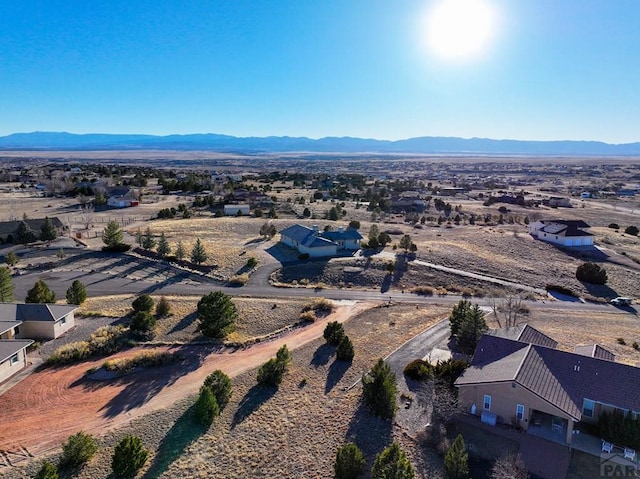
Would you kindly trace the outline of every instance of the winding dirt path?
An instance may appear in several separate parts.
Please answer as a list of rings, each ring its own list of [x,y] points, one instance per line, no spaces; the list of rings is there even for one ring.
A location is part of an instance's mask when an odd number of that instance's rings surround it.
[[[58,447],[70,435],[81,430],[95,435],[99,435],[150,412],[171,406],[180,399],[197,392],[206,376],[214,370],[220,369],[233,378],[266,362],[285,343],[292,351],[321,336],[327,321],[343,321],[371,307],[376,303],[344,301],[337,303],[337,307],[331,315],[306,327],[296,329],[286,335],[241,350],[221,349],[210,346],[189,345],[178,347],[160,347],[155,349],[179,352],[183,360],[174,365],[149,369],[113,380],[95,381],[84,378],[88,368],[100,366],[105,358],[56,369],[45,369],[33,373],[0,397],[0,455],[4,457],[19,456],[25,449],[34,457]],[[144,348],[134,348],[113,357],[134,355]]]

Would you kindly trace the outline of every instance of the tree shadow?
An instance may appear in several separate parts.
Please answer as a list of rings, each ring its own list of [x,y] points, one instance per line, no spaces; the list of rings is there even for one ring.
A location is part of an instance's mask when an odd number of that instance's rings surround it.
[[[391,442],[392,425],[392,421],[380,418],[373,415],[369,410],[365,403],[361,400],[350,421],[345,437],[345,442],[353,442],[360,448],[367,459],[368,463],[365,470],[371,467],[373,461],[377,453],[381,452]]]
[[[197,318],[197,312],[192,312],[179,321],[168,333],[169,334],[175,333],[183,330],[191,325]]]
[[[325,387],[325,394],[329,393],[337,384],[342,378],[346,372],[352,365],[352,361],[342,361],[336,359],[331,365],[328,372]]]
[[[316,349],[311,360],[310,364],[316,367],[322,366],[328,364],[329,361],[334,352],[335,348],[328,344],[323,344]]]
[[[392,282],[392,278],[393,278],[391,274],[387,274],[384,276],[383,283],[382,281],[380,292],[384,293],[388,292],[391,286]]]
[[[147,479],[155,479],[161,476],[169,467],[173,462],[181,456],[187,447],[195,441],[207,431],[208,427],[199,423],[194,420],[194,405],[191,405],[184,413],[174,424],[161,441],[150,467],[142,478]]]
[[[619,296],[619,294],[613,289],[607,285],[598,285],[590,283],[585,282],[581,282],[581,283],[589,293],[591,295],[595,297],[612,298]]]
[[[256,411],[258,410],[260,406],[270,399],[276,393],[278,389],[274,387],[267,387],[257,384],[256,384],[247,392],[240,402],[232,420],[231,427],[233,429]]]

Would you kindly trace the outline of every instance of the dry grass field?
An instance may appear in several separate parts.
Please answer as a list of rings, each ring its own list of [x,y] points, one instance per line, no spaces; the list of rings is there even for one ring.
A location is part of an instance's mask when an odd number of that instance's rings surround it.
[[[240,343],[261,338],[291,326],[297,323],[303,306],[311,301],[311,299],[285,299],[245,298],[237,297],[232,300],[238,309],[239,317],[236,326],[236,331],[228,336],[227,341]],[[196,330],[197,326],[196,312],[197,304],[202,296],[166,296],[171,306],[171,315],[158,320],[155,338],[156,341],[179,343],[191,341],[199,336]],[[115,295],[88,298],[79,310],[79,315],[102,316],[120,318],[131,312],[131,304],[136,295]],[[161,297],[152,296],[156,304]]]
[[[408,437],[398,425],[371,417],[360,404],[361,391],[359,384],[349,390],[379,357],[386,356],[401,344],[448,314],[448,308],[395,305],[368,310],[345,323],[346,332],[353,341],[356,355],[351,365],[336,362],[333,348],[326,347],[320,338],[293,352],[293,364],[278,391],[256,386],[256,370],[246,373],[233,379],[234,392],[231,401],[221,415],[207,431],[193,423],[190,408],[193,398],[135,420],[127,425],[100,438],[100,450],[92,462],[73,475],[78,479],[108,477],[110,470],[110,457],[118,440],[127,433],[139,435],[151,451],[149,463],[138,477],[156,478],[211,477],[230,478],[245,477],[322,478],[331,477],[335,449],[346,442],[355,440],[367,455],[369,469],[376,454],[393,439],[400,441],[411,457],[421,477],[436,477],[441,471],[441,460],[430,450]],[[0,478],[25,478],[33,475],[38,465],[34,460],[30,465],[14,468],[0,468]]]

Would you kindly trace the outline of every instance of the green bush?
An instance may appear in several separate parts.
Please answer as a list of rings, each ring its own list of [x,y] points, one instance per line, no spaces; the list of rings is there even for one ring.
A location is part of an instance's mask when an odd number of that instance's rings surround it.
[[[276,357],[270,359],[260,367],[257,378],[257,382],[262,385],[276,387],[282,382],[283,377],[291,362],[291,355],[288,350],[286,344],[278,350]]]
[[[379,359],[372,369],[362,377],[363,391],[363,396],[366,403],[374,415],[384,418],[391,419],[394,417],[397,409],[396,399],[397,389],[397,384],[395,375],[391,370],[388,364],[385,363],[383,359]]]
[[[607,226],[612,229],[616,229],[616,230],[620,228],[620,226],[616,223],[611,223]]]
[[[365,463],[365,458],[362,452],[355,443],[349,443],[338,448],[334,465],[335,475],[337,479],[355,479],[363,472]]]
[[[342,338],[345,334],[344,328],[342,324],[336,321],[328,322],[324,329],[323,336],[327,344],[334,345],[338,346]]]
[[[427,362],[421,359],[415,359],[408,363],[405,367],[403,371],[404,375],[414,380],[419,381],[424,381],[432,377],[433,373],[431,365]]]
[[[582,264],[577,268],[576,273],[576,277],[579,281],[598,285],[602,285],[606,284],[607,280],[607,274],[605,269],[595,263],[591,262],[587,262]]]
[[[154,306],[154,302],[152,298],[147,294],[142,294],[135,299],[132,303],[132,307],[135,312],[146,312],[151,313]]]
[[[353,345],[348,336],[344,335],[341,339],[338,345],[336,352],[336,358],[341,361],[352,361],[354,357],[354,350]]]
[[[91,335],[89,341],[84,341],[69,343],[58,348],[45,362],[49,365],[62,365],[83,360],[95,355],[106,355],[115,353],[122,347],[125,342],[125,337],[127,332],[126,328],[120,325],[114,326],[109,325],[98,329]]]
[[[42,464],[36,475],[35,474],[34,479],[58,479],[59,477],[57,469],[53,464],[45,460]]]
[[[446,475],[450,479],[465,479],[469,476],[468,461],[468,455],[463,437],[459,434],[446,452],[444,462]]]
[[[221,409],[224,409],[230,399],[232,392],[232,384],[230,378],[220,370],[217,370],[208,375],[203,384],[203,387],[210,389],[216,399],[217,403]]]
[[[220,408],[212,391],[207,387],[202,386],[200,390],[199,396],[194,406],[194,415],[197,422],[208,427],[212,423],[214,418],[220,415]]]
[[[625,229],[625,233],[630,235],[637,236],[640,232],[640,231],[638,228],[638,227],[631,225],[633,226],[629,226]]]
[[[235,329],[235,322],[238,316],[237,308],[229,296],[220,291],[215,291],[203,296],[199,301],[197,306],[198,330],[205,336],[217,339],[223,338]]]
[[[94,437],[81,431],[69,437],[66,442],[62,444],[62,455],[59,464],[61,468],[73,467],[77,467],[89,461],[94,455],[98,449],[97,443]]]
[[[412,479],[416,476],[411,463],[405,453],[396,442],[394,442],[376,456],[371,472],[372,479]]]
[[[156,318],[146,311],[138,311],[134,313],[131,319],[131,330],[141,333],[147,333],[152,331],[155,327],[157,323]]]
[[[121,477],[130,477],[136,474],[139,469],[146,463],[149,450],[145,449],[140,438],[136,436],[127,435],[119,442],[115,449],[112,459],[112,469],[115,475]]]
[[[253,257],[250,257],[247,261],[246,266],[249,268],[254,268],[258,265],[258,261],[257,258]]]

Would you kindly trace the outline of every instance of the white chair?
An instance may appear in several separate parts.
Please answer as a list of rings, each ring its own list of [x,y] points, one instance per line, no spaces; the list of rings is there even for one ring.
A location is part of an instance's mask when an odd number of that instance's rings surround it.
[[[603,440],[601,450],[604,452],[611,453],[613,448],[613,444],[609,442]]]
[[[628,448],[625,447],[624,452],[624,457],[625,459],[629,459],[633,461],[635,461],[636,457],[636,452],[634,449]]]

